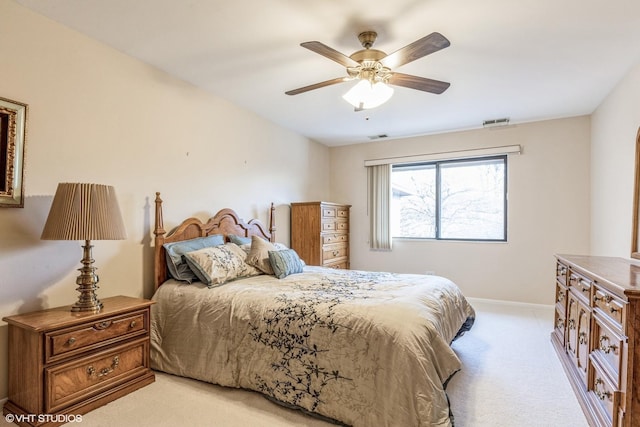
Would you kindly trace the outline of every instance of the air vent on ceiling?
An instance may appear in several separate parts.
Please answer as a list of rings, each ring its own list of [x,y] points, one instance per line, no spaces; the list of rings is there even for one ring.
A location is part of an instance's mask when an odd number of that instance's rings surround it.
[[[501,119],[485,120],[483,123],[483,127],[488,128],[500,126],[505,126],[509,124],[510,119],[508,118],[499,118]]]
[[[371,140],[374,140],[379,139],[386,138],[389,136],[386,134],[378,134],[380,135],[375,135],[369,136],[367,137]]]

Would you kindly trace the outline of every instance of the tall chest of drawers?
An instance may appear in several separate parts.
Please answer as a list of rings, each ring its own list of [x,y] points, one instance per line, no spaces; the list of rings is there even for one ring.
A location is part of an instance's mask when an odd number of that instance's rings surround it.
[[[291,246],[308,265],[314,265],[335,268],[350,269],[349,245],[349,213],[350,205],[327,202],[302,202],[291,204]]]
[[[150,311],[151,301],[123,296],[102,299],[104,307],[99,313],[85,312],[73,313],[70,306],[11,316],[2,319],[9,324],[8,336],[9,352],[9,400],[5,403],[3,411],[8,419],[25,426],[52,426],[59,425],[100,406],[153,382],[155,377],[149,366],[150,334]]]
[[[620,258],[562,255],[556,255],[556,295],[554,329],[551,335],[551,340],[590,425],[600,427],[629,427],[640,426],[640,264]]]

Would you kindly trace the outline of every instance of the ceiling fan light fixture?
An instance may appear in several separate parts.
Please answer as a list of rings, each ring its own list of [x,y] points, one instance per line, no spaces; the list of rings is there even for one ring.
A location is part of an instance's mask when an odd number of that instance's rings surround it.
[[[356,110],[367,109],[371,109],[380,106],[389,100],[393,94],[394,90],[388,85],[383,82],[375,82],[373,83],[367,80],[360,80],[357,84],[352,87],[348,92],[343,95],[343,99],[352,105]]]

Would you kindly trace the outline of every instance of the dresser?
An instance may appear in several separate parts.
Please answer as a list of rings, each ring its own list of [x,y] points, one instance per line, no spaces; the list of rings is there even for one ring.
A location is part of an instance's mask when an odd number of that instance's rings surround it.
[[[640,264],[620,258],[564,255],[556,255],[555,319],[551,340],[590,425],[595,426],[633,427],[640,426]]]
[[[350,205],[327,202],[303,202],[291,204],[291,246],[308,265],[312,265],[345,269],[350,269],[349,242],[349,215]]]
[[[87,412],[125,395],[154,381],[154,374],[149,367],[150,333],[150,307],[153,302],[143,299],[121,296],[102,299],[104,307],[99,313],[71,312],[71,306],[62,307],[6,317],[1,320],[8,322],[9,374],[9,395],[3,411],[7,419],[25,426],[56,426],[68,421],[74,422],[73,417]]]

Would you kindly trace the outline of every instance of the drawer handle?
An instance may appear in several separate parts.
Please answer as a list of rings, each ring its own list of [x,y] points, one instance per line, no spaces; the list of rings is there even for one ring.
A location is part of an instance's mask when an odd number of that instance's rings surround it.
[[[587,333],[583,331],[579,333],[579,343],[584,345],[585,344],[587,343]]]
[[[564,293],[559,293],[561,294],[558,294],[557,302],[559,303],[564,301],[565,298]]]
[[[96,371],[94,367],[90,365],[87,369],[87,373],[89,377],[93,377],[95,376],[98,378],[105,376],[109,374],[115,370],[118,367],[119,363],[119,356],[115,356],[110,367],[106,367],[102,369],[96,374]]]
[[[610,308],[610,312],[613,313],[618,312],[619,310],[619,308],[613,306],[611,307]]]
[[[570,329],[572,330],[575,329],[575,319],[570,319],[568,323],[569,330]]]
[[[604,385],[604,381],[600,378],[596,378],[595,382],[594,391],[594,392],[599,399],[605,401],[603,400],[607,399],[611,402],[612,393],[608,391],[602,391],[598,390],[598,385]]]
[[[136,322],[134,319],[132,322],[131,320],[130,327],[131,329],[135,327],[137,323]]]
[[[608,345],[609,341],[609,337],[605,335],[603,335],[602,337],[601,335],[599,342],[599,346],[600,350],[607,354],[611,353],[613,350],[614,354],[617,354],[617,350],[618,346],[611,344],[613,345]]]
[[[70,337],[67,341],[67,345],[72,345],[76,342],[76,338],[72,337]]]
[[[564,323],[563,319],[558,319],[557,326],[558,329],[564,329]]]
[[[608,295],[600,296],[597,295],[593,297],[595,302],[602,301],[606,304],[610,303],[612,299],[612,297]]]
[[[100,330],[104,330],[111,326],[112,322],[113,321],[104,321],[102,322],[97,323],[94,325],[94,329]]]
[[[339,255],[339,251],[332,251],[332,254],[334,257]]]

